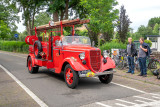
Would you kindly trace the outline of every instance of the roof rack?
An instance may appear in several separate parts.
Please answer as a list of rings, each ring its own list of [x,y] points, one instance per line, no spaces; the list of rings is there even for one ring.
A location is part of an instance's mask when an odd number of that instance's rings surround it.
[[[71,26],[81,24],[88,23],[91,21],[89,19],[85,20],[75,19],[73,20],[64,20],[56,22],[55,21],[53,25],[52,26],[50,21],[49,24],[43,25],[36,27],[34,27],[36,28],[32,30],[41,31],[57,28],[64,27],[73,27]]]

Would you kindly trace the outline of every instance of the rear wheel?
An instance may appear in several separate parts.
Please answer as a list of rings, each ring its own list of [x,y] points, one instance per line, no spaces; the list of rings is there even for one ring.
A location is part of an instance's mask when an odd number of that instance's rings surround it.
[[[77,72],[73,70],[73,68],[69,65],[71,64],[67,64],[65,68],[64,73],[65,83],[66,83],[68,87],[74,89],[78,84],[79,78]]]
[[[100,83],[104,83],[107,84],[111,82],[113,78],[113,74],[106,74],[108,75],[104,75],[98,76],[100,81],[102,82]]]
[[[32,61],[30,56],[27,61],[28,67],[28,69],[29,73],[34,74],[32,73],[37,73],[39,69],[39,67],[32,67]]]

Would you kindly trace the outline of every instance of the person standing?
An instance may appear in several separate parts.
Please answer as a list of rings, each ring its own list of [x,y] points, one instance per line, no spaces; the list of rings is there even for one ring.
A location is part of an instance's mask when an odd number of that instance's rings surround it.
[[[147,77],[147,72],[146,61],[146,57],[150,55],[148,54],[151,52],[147,51],[150,49],[147,43],[144,42],[144,38],[141,37],[139,40],[140,44],[138,56],[140,68],[141,73],[137,76],[140,76]]]
[[[127,55],[129,67],[129,69],[127,73],[135,74],[134,73],[134,56],[138,55],[137,54],[136,47],[135,49],[135,45],[136,44],[132,43],[132,38],[130,38],[132,37],[128,38],[127,51]]]

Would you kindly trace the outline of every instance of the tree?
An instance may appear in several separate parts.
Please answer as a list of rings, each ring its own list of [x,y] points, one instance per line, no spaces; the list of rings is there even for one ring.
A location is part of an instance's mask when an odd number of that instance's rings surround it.
[[[126,15],[126,10],[123,5],[122,5],[120,9],[120,16],[117,22],[117,29],[120,41],[124,43],[127,37],[127,33],[129,32],[129,26],[131,22],[129,18],[128,19],[128,15]]]
[[[41,25],[48,24],[51,19],[49,15],[49,14],[46,13],[46,12],[42,12],[40,13],[36,16],[35,17],[34,26],[36,26],[36,27]]]
[[[91,31],[95,33],[96,35],[96,39],[98,39],[98,46],[100,46],[100,35],[106,32],[108,33],[112,31],[113,31],[113,21],[118,18],[117,13],[118,15],[118,10],[113,8],[115,7],[113,6],[117,5],[117,1],[115,0],[81,0],[81,5],[85,7],[84,8],[88,11],[87,19],[88,18],[90,19],[90,23],[88,24],[88,28],[90,29],[89,33]],[[97,36],[98,35],[98,38]]]
[[[138,33],[142,36],[140,37],[144,37],[146,40],[146,35],[152,35],[153,33],[152,32],[152,28],[150,27],[146,27],[143,25],[141,25],[138,29]]]
[[[28,31],[23,31],[23,32],[19,34],[19,41],[25,41],[26,36],[28,35],[27,32]]]
[[[75,10],[79,10],[78,9],[83,7],[81,6],[79,6],[80,0],[48,0],[48,5],[49,9],[48,7],[47,11],[53,14],[53,19],[56,23],[56,21],[69,19],[69,15],[72,16],[73,16],[73,12],[74,13],[76,17],[77,14],[80,14]]]
[[[32,35],[32,30],[34,27],[34,22],[35,14],[38,14],[41,9],[42,11],[45,4],[46,1],[42,0],[16,0],[18,3],[18,9],[23,12],[22,17],[23,21],[24,19],[24,24],[26,27],[27,31],[29,35]],[[44,5],[43,4],[44,2]]]
[[[0,20],[4,20],[2,21],[7,24],[8,28],[9,28],[13,31],[15,31],[17,29],[17,25],[16,27],[15,22],[19,22],[19,16],[16,14],[18,14],[18,10],[16,8],[16,2],[13,1],[12,3],[10,0],[0,0]]]
[[[11,31],[10,28],[9,29],[6,23],[3,22],[5,21],[0,20],[0,37],[3,41],[4,39],[9,37]]]
[[[153,29],[153,35],[159,35],[159,32],[160,24],[158,24],[156,23]]]
[[[152,27],[152,30],[157,22],[158,25],[159,23],[160,25],[160,17],[153,17],[155,18],[151,18],[148,23],[148,26]]]

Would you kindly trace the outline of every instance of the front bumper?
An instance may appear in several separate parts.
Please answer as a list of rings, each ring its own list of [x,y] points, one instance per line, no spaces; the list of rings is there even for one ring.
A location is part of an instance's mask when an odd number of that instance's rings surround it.
[[[78,72],[79,76],[79,77],[83,78],[84,77],[93,77],[103,75],[112,74],[116,72],[117,71],[112,70],[108,70],[108,72],[106,69],[106,71],[94,73],[91,71],[90,71],[87,73],[86,74]]]

